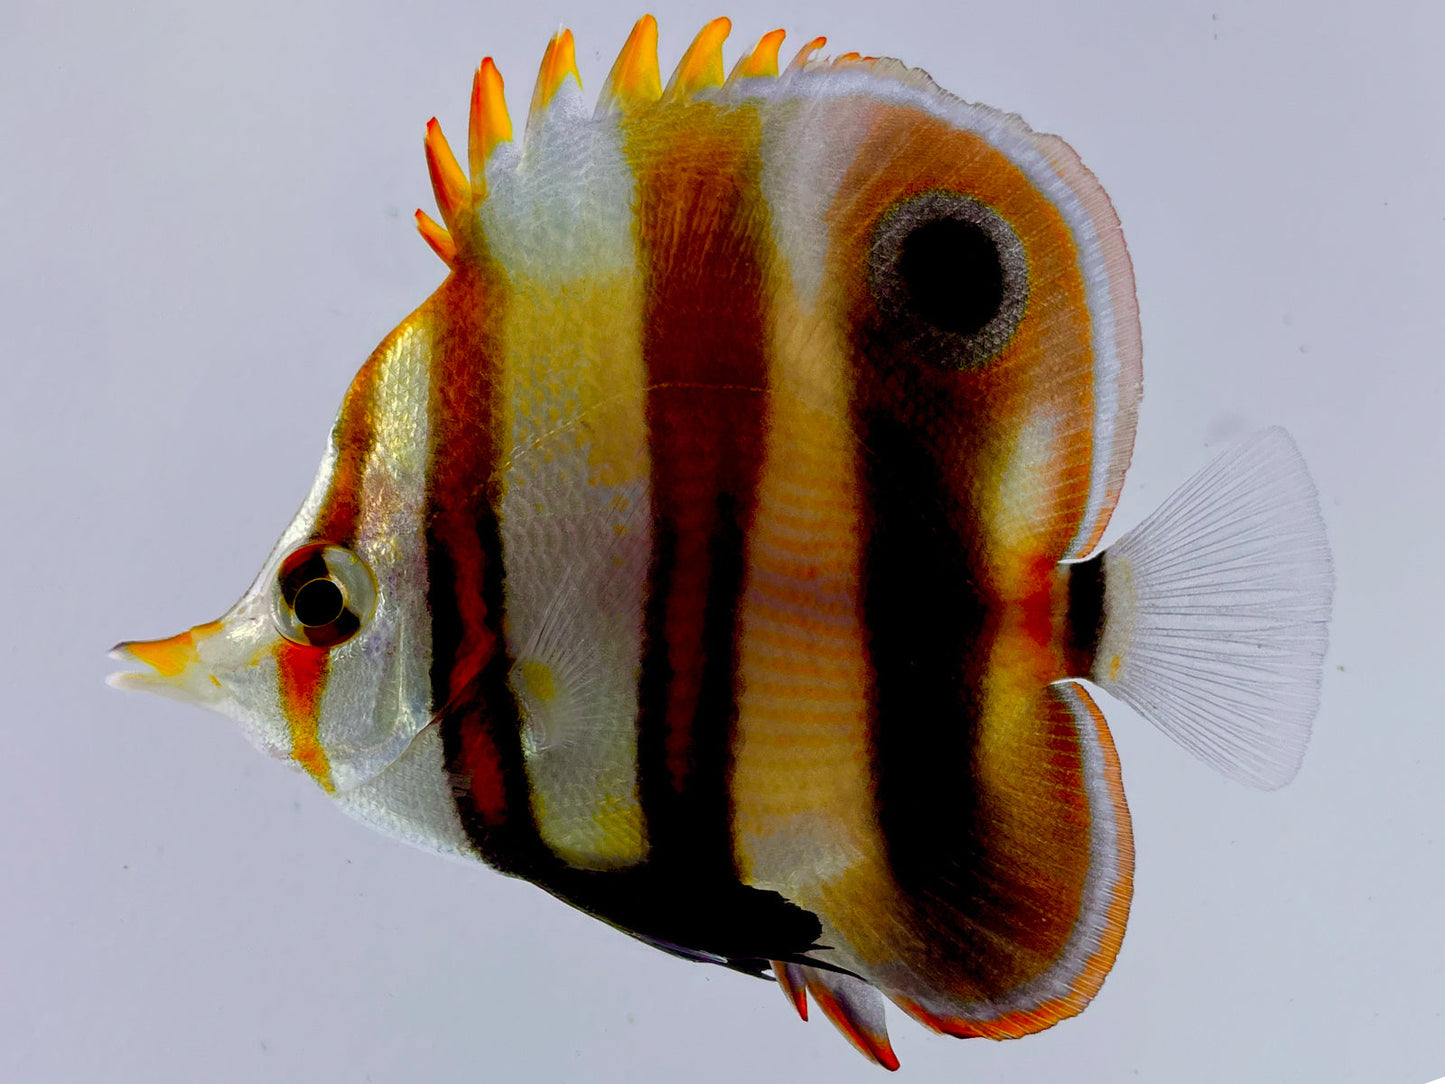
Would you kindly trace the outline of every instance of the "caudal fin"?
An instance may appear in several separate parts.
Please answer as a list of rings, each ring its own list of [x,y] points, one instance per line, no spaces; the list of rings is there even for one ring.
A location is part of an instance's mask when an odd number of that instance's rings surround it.
[[[1234,446],[1174,493],[1152,516],[1100,556],[1104,587],[1102,623],[1090,678],[1140,712],[1187,749],[1232,778],[1258,788],[1274,789],[1292,780],[1300,767],[1318,705],[1333,586],[1332,564],[1316,491],[1295,443],[1283,429],[1273,427]]]

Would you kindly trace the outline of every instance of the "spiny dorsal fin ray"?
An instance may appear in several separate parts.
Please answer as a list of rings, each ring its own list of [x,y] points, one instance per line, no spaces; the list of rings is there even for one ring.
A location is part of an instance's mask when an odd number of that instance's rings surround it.
[[[647,105],[658,100],[662,93],[657,50],[658,39],[657,22],[651,14],[643,16],[634,26],[617,58],[599,97],[598,112],[603,113],[614,107],[625,109]]]
[[[753,49],[740,58],[724,81],[722,47],[731,30],[731,20],[721,16],[703,27],[682,57],[664,92],[657,57],[658,27],[651,14],[639,18],[618,56],[599,97],[596,114],[645,108],[665,97],[684,99],[700,91],[730,85],[742,79],[779,77],[778,53],[786,33],[779,28],[763,35]],[[425,145],[429,172],[444,226],[418,210],[417,223],[424,240],[448,265],[453,267],[468,235],[463,216],[472,214],[487,195],[485,168],[499,144],[513,140],[515,131],[505,101],[502,76],[490,56],[480,63],[473,80],[468,130],[467,169],[464,173],[434,117],[428,124]],[[572,32],[563,28],[546,44],[525,127],[531,133],[555,104],[570,74],[576,87],[568,95],[580,94],[581,84]],[[791,75],[812,67],[812,58],[827,42],[818,36],[802,48],[783,74]],[[873,70],[905,82],[915,73],[894,61],[881,61]],[[833,62],[834,66],[872,65],[876,58],[847,54]]]
[[[450,268],[455,266],[457,255],[457,247],[449,232],[442,226],[436,222],[422,210],[418,209],[415,213],[417,227],[422,237],[443,262]]]
[[[491,57],[485,57],[478,68],[474,78],[469,119],[468,157],[473,191],[484,195],[486,190],[485,175],[485,163],[499,143],[512,141],[513,135],[512,124],[505,101],[503,80]]]
[[[461,214],[472,205],[472,187],[456,159],[435,117],[428,120],[425,141],[425,149],[430,177],[437,205],[448,228],[456,232]]]
[[[581,90],[581,81],[575,58],[575,43],[570,29],[563,29],[549,41],[543,56],[533,94],[527,122],[527,131],[532,131],[540,122],[568,76],[572,77],[578,89]]]
[[[786,32],[780,28],[764,34],[752,51],[739,58],[728,78],[730,84],[741,78],[774,77],[779,73],[778,53]]]
[[[827,37],[819,36],[811,40],[800,49],[788,66],[784,74],[790,74],[802,71],[814,55],[826,45]]]
[[[719,17],[706,25],[698,34],[681,59],[666,88],[666,93],[686,96],[705,88],[721,86],[724,81],[722,45],[731,30],[731,21],[725,17]]]

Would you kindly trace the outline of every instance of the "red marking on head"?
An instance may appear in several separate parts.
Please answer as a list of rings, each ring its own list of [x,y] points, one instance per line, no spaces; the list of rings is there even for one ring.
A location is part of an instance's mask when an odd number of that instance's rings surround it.
[[[281,640],[276,649],[280,705],[289,725],[292,742],[291,756],[329,793],[334,789],[328,757],[319,739],[319,715],[329,667],[329,652],[325,649]]]

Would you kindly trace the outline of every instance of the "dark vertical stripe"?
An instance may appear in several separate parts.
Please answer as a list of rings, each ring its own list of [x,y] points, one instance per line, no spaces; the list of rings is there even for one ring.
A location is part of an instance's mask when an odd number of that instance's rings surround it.
[[[763,452],[767,377],[766,289],[760,254],[767,218],[759,188],[758,123],[752,110],[723,110],[697,104],[676,112],[677,132],[649,130],[650,143],[637,164],[639,250],[646,280],[643,347],[648,393],[646,409],[652,460],[653,554],[639,695],[639,787],[649,830],[651,865],[676,870],[697,882],[737,883],[731,851],[729,785],[730,747],[736,719],[737,630],[745,555]]]
[[[376,397],[382,360],[392,346],[394,337],[389,337],[371,356],[355,377],[344,399],[333,433],[336,455],[328,488],[320,507],[312,534],[313,540],[330,542],[349,547],[355,546],[360,523],[363,475],[375,441]]]
[[[995,964],[994,927],[975,920],[1007,908],[992,867],[990,821],[976,779],[985,673],[995,619],[983,581],[978,513],[956,460],[978,452],[968,445],[968,415],[953,386],[957,377],[902,350],[867,298],[854,318],[854,424],[863,439],[859,467],[864,486],[863,606],[873,678],[873,748],[878,822],[892,873],[901,891],[893,921],[928,933],[928,943],[910,965],[950,984],[958,982],[954,967],[985,976]]]
[[[497,436],[504,421],[501,387],[500,315],[506,300],[486,267],[454,273],[428,303],[426,321],[433,337],[430,363],[428,487],[424,515],[432,641],[431,684],[433,701],[438,707],[445,759],[463,828],[488,863],[510,872],[526,873],[547,857],[531,816],[520,736],[520,713],[508,680],[511,663],[504,641],[504,572],[496,509],[500,493]]]
[[[874,748],[880,824],[896,879],[910,893],[937,894],[944,883],[961,884],[978,865],[973,828],[982,816],[969,778],[976,749],[988,635],[987,602],[976,585],[968,545],[948,507],[944,477],[920,433],[903,420],[874,415],[862,427],[869,452],[862,463],[869,511],[863,573],[863,602],[874,681]]]
[[[1101,553],[1089,560],[1061,566],[1068,579],[1068,607],[1065,635],[1065,660],[1067,674],[1085,678],[1092,672],[1105,619],[1104,600],[1106,587],[1105,554]]]
[[[331,475],[312,530],[311,539],[354,548],[359,533],[363,477],[375,440],[376,399],[380,367],[394,337],[389,337],[367,360],[349,386],[331,436],[336,449]],[[287,720],[292,742],[292,755],[328,792],[333,788],[329,760],[319,738],[320,713],[329,673],[329,652],[324,648],[280,642],[276,650],[280,706]]]

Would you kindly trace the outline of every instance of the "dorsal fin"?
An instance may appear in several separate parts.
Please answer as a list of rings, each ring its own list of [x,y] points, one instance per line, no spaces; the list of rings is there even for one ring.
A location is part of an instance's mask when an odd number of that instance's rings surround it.
[[[576,63],[574,39],[570,29],[563,29],[550,40],[545,50],[534,89],[527,124],[528,132],[535,128],[562,87],[567,77],[571,76],[580,91],[581,79]]]
[[[599,96],[598,112],[607,112],[614,106],[626,109],[646,105],[658,100],[662,93],[657,51],[658,36],[656,19],[649,13],[638,20],[619,54]]]
[[[484,172],[486,162],[499,143],[512,141],[513,135],[512,124],[505,101],[503,80],[491,57],[485,57],[478,68],[474,78],[469,119],[468,153],[473,192],[485,193],[486,187]]]
[[[724,79],[722,44],[731,31],[731,21],[724,16],[710,22],[700,31],[679,62],[664,93],[686,96],[704,88],[722,86]]]
[[[826,45],[827,37],[819,36],[812,39],[800,49],[788,66],[785,74],[790,74],[802,71],[810,61],[812,57]]]
[[[752,51],[739,58],[728,78],[728,83],[732,83],[741,78],[760,78],[775,77],[779,74],[778,53],[786,32],[782,29],[775,29],[762,36]]]
[[[701,91],[736,87],[741,97],[758,93],[752,80],[785,78],[804,73],[865,69],[878,77],[949,99],[925,73],[894,60],[848,52],[832,60],[814,59],[828,40],[821,36],[809,40],[780,74],[778,54],[786,32],[779,28],[763,34],[753,49],[740,57],[725,80],[722,47],[731,30],[731,21],[723,16],[705,24],[685,51],[664,89],[657,58],[658,26],[651,14],[642,16],[633,27],[604,84],[596,108],[596,115],[645,109],[663,100],[685,99]],[[467,245],[463,223],[487,197],[486,167],[499,146],[514,139],[514,127],[506,104],[502,76],[491,57],[484,58],[476,71],[471,94],[466,170],[462,169],[434,117],[428,124],[425,144],[428,166],[442,222],[418,210],[416,217],[419,232],[439,257],[453,267]],[[582,88],[573,34],[564,27],[549,40],[543,55],[528,112],[526,131],[533,132],[554,109],[560,95],[573,100]],[[569,75],[576,88],[563,90]]]

